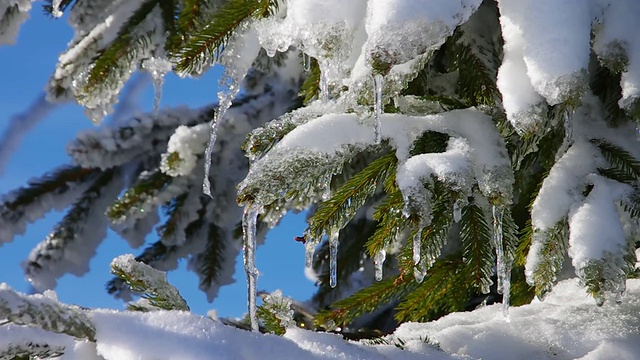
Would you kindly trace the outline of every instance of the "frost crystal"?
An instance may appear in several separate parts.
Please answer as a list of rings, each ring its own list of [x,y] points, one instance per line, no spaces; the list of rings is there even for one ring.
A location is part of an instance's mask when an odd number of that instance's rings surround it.
[[[288,298],[283,296],[282,291],[279,289],[263,297],[263,306],[270,310],[279,321],[280,319],[280,325],[286,328],[284,329],[294,327],[296,323],[294,319],[294,312],[291,307],[292,303],[292,300]]]

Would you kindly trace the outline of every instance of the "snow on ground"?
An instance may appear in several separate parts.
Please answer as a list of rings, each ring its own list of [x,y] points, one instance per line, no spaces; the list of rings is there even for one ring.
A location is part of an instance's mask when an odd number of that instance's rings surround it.
[[[404,323],[394,334],[387,337],[387,345],[368,345],[361,343],[344,341],[337,334],[317,333],[301,329],[289,329],[284,337],[254,333],[237,329],[198,315],[175,311],[171,312],[163,311],[144,313],[96,310],[89,314],[96,327],[97,352],[106,360],[199,359],[310,359],[483,359],[487,360],[512,359],[638,359],[640,355],[640,280],[629,280],[627,294],[619,305],[612,300],[598,308],[575,279],[560,282],[544,302],[535,301],[531,304],[511,309],[509,322],[503,318],[500,304],[484,307],[472,312],[451,314],[431,323]],[[84,355],[93,347],[79,342],[75,349],[68,349],[64,359],[77,359],[81,350]]]

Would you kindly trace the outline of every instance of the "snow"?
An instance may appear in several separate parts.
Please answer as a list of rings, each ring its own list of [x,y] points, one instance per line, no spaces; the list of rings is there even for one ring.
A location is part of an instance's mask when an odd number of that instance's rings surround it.
[[[11,44],[15,42],[21,24],[27,20],[32,6],[32,0],[0,0],[0,45]]]
[[[616,203],[622,199],[631,191],[631,186],[623,185],[596,175],[592,175],[587,178],[594,186],[590,193],[582,204],[573,208],[569,217],[570,234],[568,251],[575,269],[578,274],[585,268],[590,261],[604,259],[606,254],[611,254],[619,259],[607,259],[610,261],[620,264],[624,263],[623,256],[623,250],[626,245],[626,238],[617,208]]]
[[[160,168],[163,172],[173,177],[189,175],[194,169],[199,156],[206,149],[205,145],[209,137],[210,124],[206,123],[190,127],[183,125],[179,126],[171,136],[168,143],[167,152],[162,155],[162,160]],[[171,159],[174,154],[178,156],[179,160]]]
[[[622,303],[618,305],[611,301],[600,307],[595,306],[592,298],[588,297],[576,279],[569,279],[559,283],[543,302],[534,299],[532,304],[519,307],[512,307],[510,311],[510,322],[505,322],[501,315],[501,306],[497,304],[478,309],[470,313],[457,313],[451,314],[434,322],[424,324],[412,323],[402,325],[392,336],[407,340],[414,339],[406,343],[409,348],[427,338],[436,343],[445,351],[467,356],[476,359],[636,359],[640,351],[640,318],[636,315],[640,309],[640,280],[627,280],[628,292]]]
[[[49,333],[40,329],[9,324],[0,327],[0,345],[4,350],[8,344],[20,344],[32,339],[54,346],[67,348],[63,359],[96,359],[98,354],[106,360],[145,360],[168,359],[192,360],[210,358],[214,353],[217,359],[255,359],[259,358],[298,359],[470,359],[589,359],[593,360],[616,359],[636,359],[640,351],[640,280],[633,279],[627,280],[627,293],[620,304],[610,301],[599,307],[586,294],[576,278],[559,282],[543,303],[535,299],[531,304],[510,309],[510,323],[503,320],[501,304],[483,307],[471,312],[453,313],[430,323],[405,323],[379,345],[363,342],[346,341],[336,334],[315,332],[293,327],[282,337],[239,330],[212,319],[182,311],[158,311],[146,313],[108,310],[85,310],[96,331],[96,344],[65,335]]]

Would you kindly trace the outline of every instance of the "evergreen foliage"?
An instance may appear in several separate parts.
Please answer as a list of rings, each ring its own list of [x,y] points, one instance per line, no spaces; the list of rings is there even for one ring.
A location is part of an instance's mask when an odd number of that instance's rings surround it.
[[[60,199],[58,207],[70,206],[65,217],[27,262],[26,272],[35,276],[58,265],[63,269],[36,284],[47,289],[63,272],[83,272],[65,264],[65,251],[87,235],[87,224],[106,213],[111,227],[135,246],[159,223],[158,209],[163,207],[166,217],[157,228],[157,240],[137,255],[113,264],[114,279],[107,286],[108,292],[126,299],[133,293],[148,301],[130,304],[130,310],[189,310],[186,302],[160,272],[176,268],[179,259],[187,259],[200,278],[200,287],[213,300],[219,286],[230,284],[241,231],[249,232],[237,204],[260,211],[258,239],[288,211],[309,209],[308,226],[300,239],[308,251],[308,262],[317,277],[318,290],[311,302],[314,328],[344,333],[385,334],[402,322],[430,320],[492,302],[526,304],[536,296],[543,298],[570,269],[601,306],[609,292],[621,296],[627,277],[635,276],[640,214],[640,153],[631,133],[637,131],[638,105],[621,84],[626,79],[629,61],[591,48],[588,68],[568,75],[566,88],[551,82],[543,89],[526,77],[532,93],[526,108],[513,112],[503,84],[507,59],[513,60],[505,23],[508,10],[501,1],[481,0],[432,44],[419,43],[428,37],[405,36],[405,47],[382,43],[352,46],[357,36],[335,24],[320,24],[334,32],[310,39],[317,31],[299,31],[285,39],[271,39],[295,24],[287,23],[285,3],[273,0],[183,1],[148,0],[130,3],[126,10],[110,9],[106,1],[93,3],[70,0],[44,6],[51,13],[68,10],[77,34],[52,77],[50,96],[61,101],[75,98],[96,121],[108,113],[125,81],[146,61],[161,60],[180,76],[199,75],[233,48],[224,84],[230,89],[217,106],[194,110],[165,110],[83,135],[69,149],[75,165],[58,169],[1,200],[0,212],[0,241],[8,242],[26,223],[57,206],[42,199]],[[59,307],[33,308],[30,297],[18,297],[21,307],[11,308],[3,300],[17,295],[7,290],[0,293],[0,319],[92,340],[93,330],[74,308]],[[294,323],[290,300],[271,293],[257,311],[264,331],[281,335]],[[54,356],[61,350],[34,342],[23,349],[0,349],[1,354]],[[206,140],[218,126],[212,161],[204,156]],[[42,312],[58,314],[63,327],[41,321]],[[243,82],[245,91],[235,100],[244,64],[253,63]],[[256,49],[241,49],[249,31],[255,31]],[[211,180],[213,200],[200,193],[203,178]],[[100,16],[115,13],[123,20],[109,28]],[[613,235],[607,238],[597,226],[610,219]],[[0,37],[4,22],[14,9],[0,15]],[[353,58],[351,51],[362,51],[362,65]],[[201,171],[205,164],[213,166],[211,175]],[[595,255],[581,248],[604,249]],[[547,86],[562,94],[548,95]],[[164,69],[151,69],[160,78]]]

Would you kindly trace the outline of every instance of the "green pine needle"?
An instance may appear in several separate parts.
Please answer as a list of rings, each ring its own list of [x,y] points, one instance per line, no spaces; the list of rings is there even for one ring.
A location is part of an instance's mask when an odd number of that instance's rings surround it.
[[[600,151],[605,158],[614,168],[610,170],[601,170],[610,175],[617,174],[621,174],[622,179],[631,179],[640,180],[640,162],[628,151],[616,145],[601,139],[593,139],[591,141]]]
[[[330,309],[321,311],[316,317],[314,321],[316,326],[325,327],[329,324],[334,324],[337,326],[348,324],[358,317],[367,313],[373,312],[381,306],[401,297],[406,294],[414,290],[417,284],[410,277],[397,277],[384,279],[356,292],[352,295],[333,304]]]
[[[224,257],[224,253],[226,245],[224,239],[222,229],[214,224],[209,224],[206,247],[201,255],[203,258],[202,265],[199,270],[202,274],[200,282],[200,287],[208,288],[212,286],[218,278],[223,269],[226,262]]]
[[[396,309],[395,319],[400,322],[415,321],[423,322],[432,320],[447,313],[464,310],[473,293],[468,285],[468,274],[464,269],[464,264],[460,255],[450,255],[437,261],[429,271],[423,282],[405,296]]]
[[[134,59],[141,46],[147,46],[152,43],[146,39],[147,34],[139,34],[136,30],[147,18],[150,13],[162,0],[147,0],[136,10],[120,29],[115,40],[99,55],[89,73],[87,83],[83,89],[83,96],[87,96],[91,98],[93,94],[99,94],[99,89],[110,86],[116,82],[121,80],[122,77],[127,75],[130,64]]]
[[[129,189],[116,201],[107,209],[106,214],[112,221],[117,222],[123,221],[131,212],[141,208],[144,203],[172,182],[174,178],[158,170],[148,176],[139,180],[134,186]]]
[[[533,275],[533,279],[535,286],[535,292],[537,297],[542,298],[550,291],[557,282],[557,278],[562,268],[563,261],[567,255],[568,241],[569,231],[568,218],[565,217],[549,229],[540,235],[544,237],[544,244],[539,255],[540,261]]]
[[[176,69],[179,72],[189,74],[196,72],[203,67],[216,61],[222,52],[225,45],[238,27],[247,20],[253,17],[265,17],[275,12],[277,8],[277,2],[273,0],[229,0],[221,7],[205,25],[194,34],[189,34],[189,38],[174,55],[178,58]]]
[[[73,186],[77,186],[81,183],[86,182],[99,173],[99,169],[88,168],[84,168],[77,166],[63,166],[35,180],[31,180],[27,186],[19,189],[9,201],[2,203],[2,207],[12,211],[17,211],[19,208],[27,206],[35,202],[43,195],[54,192],[59,193],[63,192]]]
[[[460,222],[460,234],[462,242],[463,259],[465,264],[469,271],[470,279],[473,286],[480,290],[487,290],[492,283],[491,278],[493,273],[494,259],[493,248],[491,244],[492,235],[492,231],[486,220],[485,214],[481,207],[472,202],[462,209],[462,216]]]
[[[320,239],[323,235],[342,229],[353,217],[360,208],[365,204],[366,200],[374,194],[379,184],[382,184],[391,173],[395,173],[395,169],[397,161],[394,153],[390,153],[377,159],[346,182],[342,187],[338,189],[328,201],[322,203],[314,214],[308,221],[309,225],[305,233],[310,234],[313,238]]]

